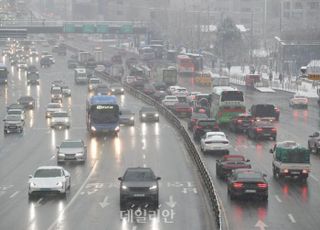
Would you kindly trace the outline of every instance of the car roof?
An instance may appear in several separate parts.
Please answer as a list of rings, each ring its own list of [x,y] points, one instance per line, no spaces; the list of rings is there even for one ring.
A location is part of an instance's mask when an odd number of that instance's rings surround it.
[[[156,111],[156,108],[154,107],[148,107],[145,106],[141,107],[141,110],[151,110]]]
[[[154,171],[150,168],[146,167],[130,167],[125,170],[127,171],[149,171],[153,172]]]
[[[245,159],[246,158],[242,155],[224,155],[223,158],[223,160],[227,161],[228,159],[237,158],[237,159],[242,158],[244,161]]]
[[[24,99],[33,99],[33,97],[31,96],[22,96],[17,100]]]
[[[218,141],[223,140],[224,140],[228,141],[226,137],[224,136],[220,136],[216,135],[214,136],[210,136],[205,139],[208,140],[220,140]]]
[[[63,167],[59,166],[41,166],[37,168],[37,170],[44,169],[59,169],[63,170]]]
[[[206,135],[212,134],[210,135],[216,135],[218,136],[221,135],[219,136],[224,135],[225,137],[225,133],[220,131],[215,131],[217,132],[214,131],[212,132],[207,132]]]
[[[83,142],[83,140],[81,139],[66,139],[61,142]]]
[[[248,173],[261,174],[259,175],[263,174],[259,171],[252,169],[236,169],[232,171],[236,174],[242,173],[243,174]]]

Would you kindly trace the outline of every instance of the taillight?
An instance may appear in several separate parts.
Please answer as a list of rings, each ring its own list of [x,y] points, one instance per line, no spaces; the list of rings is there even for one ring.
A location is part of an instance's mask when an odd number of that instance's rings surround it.
[[[237,123],[240,124],[242,123],[242,120],[237,120]]]
[[[192,120],[191,118],[191,122],[196,122],[197,120],[193,118]]]
[[[309,171],[307,169],[303,169],[302,172],[304,174],[308,174]]]
[[[222,112],[218,112],[217,115],[219,117],[223,116],[222,115]]]
[[[198,125],[197,125],[196,124],[195,129],[201,129],[203,127]]]
[[[239,182],[234,182],[233,185],[234,188],[242,188],[243,187],[243,183]]]
[[[257,184],[258,188],[264,189],[268,187],[268,184],[264,183],[259,183]]]
[[[277,132],[277,129],[276,128],[272,128],[271,131],[273,132]]]
[[[256,132],[262,132],[264,130],[261,128],[256,128]]]
[[[279,108],[275,108],[276,113],[277,112],[280,112],[280,109]]]

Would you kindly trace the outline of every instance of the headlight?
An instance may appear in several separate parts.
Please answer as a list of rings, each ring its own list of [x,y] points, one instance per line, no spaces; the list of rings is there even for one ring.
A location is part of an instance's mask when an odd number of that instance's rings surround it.
[[[124,185],[123,184],[121,188],[124,190],[127,190],[127,186]]]
[[[130,120],[134,120],[134,117],[131,117]]]
[[[158,117],[159,115],[160,114],[155,114],[155,117]]]
[[[58,153],[58,156],[61,157],[65,157],[65,154],[63,153]]]
[[[65,117],[64,122],[68,123],[66,122],[69,122],[69,120],[70,119],[66,118]]]
[[[96,131],[96,128],[93,126],[91,126],[91,130],[94,131]]]
[[[122,89],[121,87],[121,91],[124,91],[123,87]]]
[[[32,102],[29,102],[29,105],[32,105]]]
[[[51,95],[51,98],[54,98],[54,95]]]
[[[114,130],[116,131],[120,131],[118,130],[120,129],[118,125],[117,128],[116,126]]]
[[[150,187],[149,186],[149,190],[156,190],[157,189],[157,185],[154,185]]]
[[[30,187],[35,187],[37,185],[33,182],[31,182],[30,185]]]
[[[146,114],[142,114],[142,117],[146,117]]]
[[[61,182],[57,182],[56,185],[60,187],[63,187],[63,183]]]
[[[114,92],[115,90],[116,89],[112,89],[110,90]]]
[[[82,152],[78,153],[76,153],[76,156],[79,157],[84,155],[84,153]]]

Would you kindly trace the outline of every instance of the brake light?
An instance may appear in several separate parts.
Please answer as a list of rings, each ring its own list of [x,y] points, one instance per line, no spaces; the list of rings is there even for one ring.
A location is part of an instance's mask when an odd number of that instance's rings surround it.
[[[273,132],[277,132],[277,129],[276,128],[272,128],[271,131]]]
[[[262,132],[264,130],[261,128],[256,128],[257,133],[258,132]]]
[[[243,183],[239,182],[234,182],[233,185],[234,188],[242,188],[243,187]]]
[[[264,183],[259,183],[257,184],[258,188],[264,189],[268,187],[268,184]]]
[[[302,172],[304,174],[308,174],[309,171],[307,169],[303,169]]]
[[[195,118],[191,119],[191,122],[196,122],[197,120],[198,119],[193,119]]]
[[[242,122],[242,120],[237,120],[237,123],[241,124]]]
[[[195,129],[201,129],[203,127],[198,125],[197,125],[196,124]]]
[[[280,109],[279,108],[275,108],[276,113],[277,112],[280,112]]]

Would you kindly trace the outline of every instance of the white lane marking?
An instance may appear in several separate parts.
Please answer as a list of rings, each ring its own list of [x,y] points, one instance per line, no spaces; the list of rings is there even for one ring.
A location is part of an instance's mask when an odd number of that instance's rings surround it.
[[[290,220],[292,223],[296,223],[296,221],[293,216],[293,215],[289,213],[288,216]]]
[[[35,207],[39,207],[41,204],[41,200],[42,202],[43,198],[38,198],[40,199],[36,202]]]
[[[144,153],[142,157],[144,159],[146,159],[146,155]]]
[[[60,213],[59,215],[54,221],[48,228],[48,230],[54,230],[58,222],[63,218],[60,217],[63,217],[65,212],[66,212],[75,201],[77,199],[81,192],[84,188],[89,180],[92,176],[95,171],[95,169],[97,165],[97,161],[96,161],[93,166],[88,176],[82,184],[80,188],[77,191],[70,201]]]
[[[315,176],[312,174],[310,174],[310,177],[316,181],[319,182],[319,179]]]
[[[14,192],[12,195],[11,194],[9,198],[12,198],[16,196],[19,192],[20,191],[18,191]]]
[[[53,160],[55,157],[55,155],[54,155],[48,160]]]
[[[132,229],[133,230],[137,230],[137,226],[133,226]]]
[[[148,166],[144,163],[143,166],[145,168]]]
[[[275,195],[276,200],[280,203],[282,203],[282,201],[278,195]]]
[[[0,197],[6,193],[6,191],[0,191]]]

